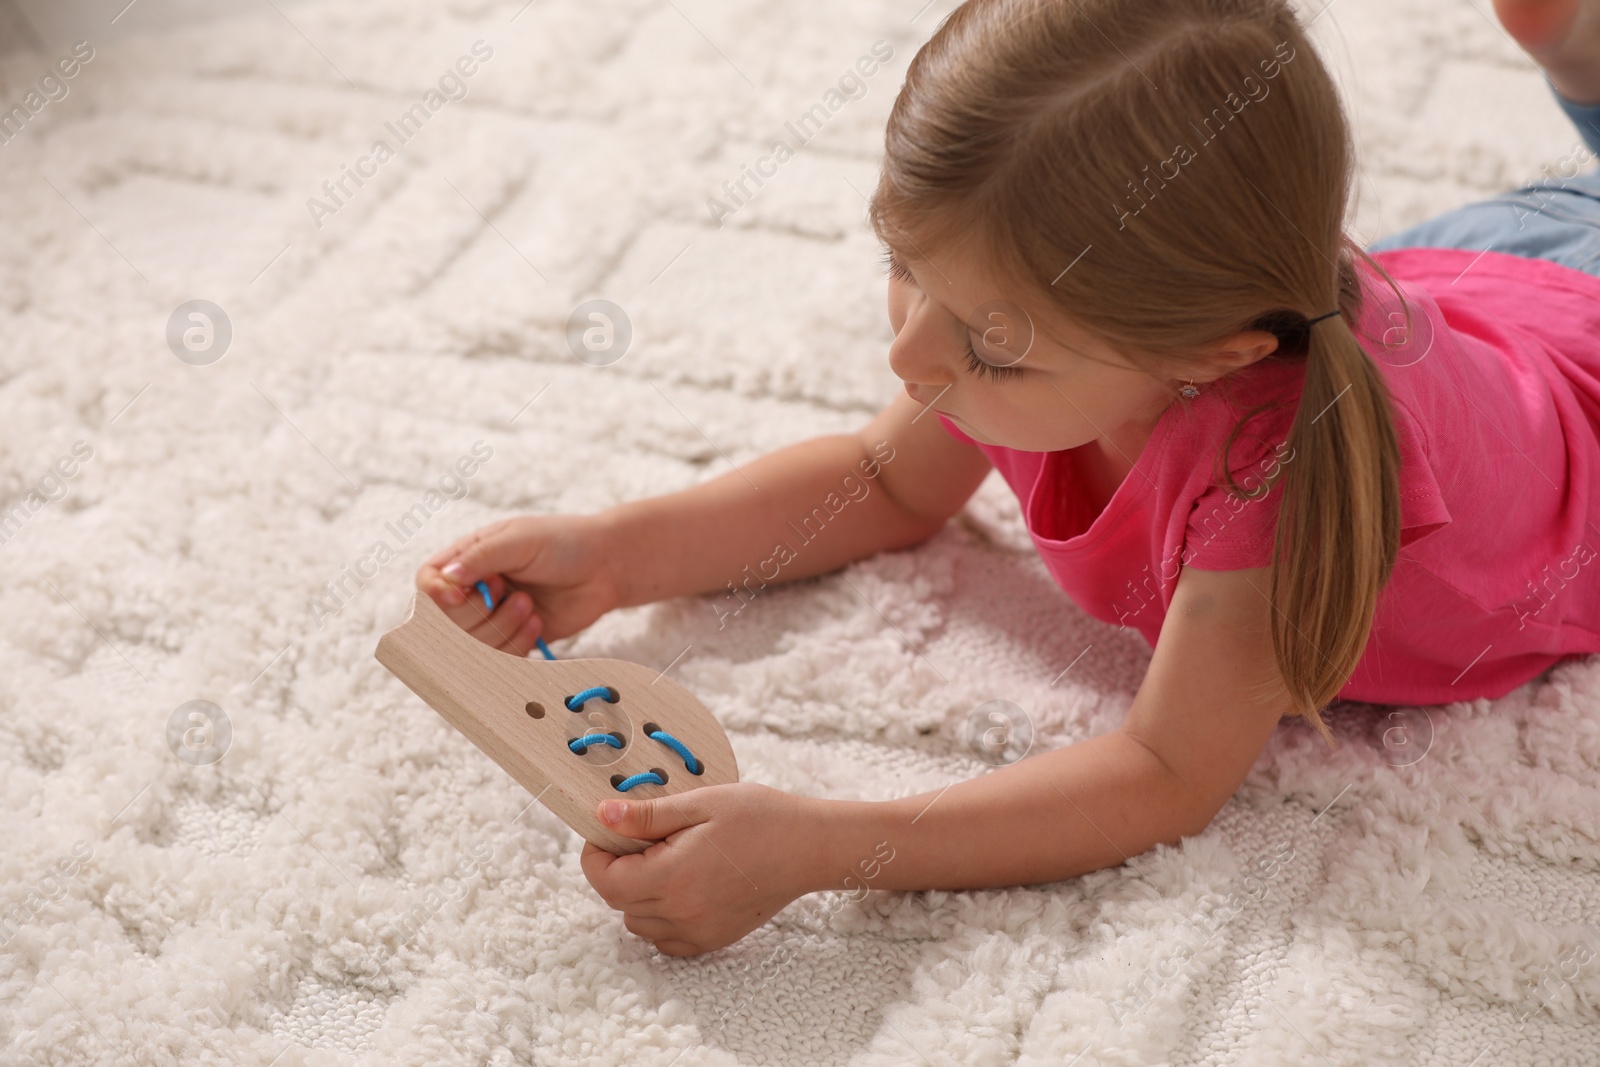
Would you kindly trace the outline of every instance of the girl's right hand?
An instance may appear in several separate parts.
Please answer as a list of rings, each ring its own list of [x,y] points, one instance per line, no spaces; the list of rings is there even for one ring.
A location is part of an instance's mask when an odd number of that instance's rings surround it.
[[[604,550],[603,528],[597,516],[523,516],[499,521],[474,531],[429,558],[418,571],[415,584],[471,635],[498,649],[526,657],[538,637],[552,640],[578,633],[620,602],[619,583]],[[480,580],[487,582],[496,608],[489,613],[475,584]]]

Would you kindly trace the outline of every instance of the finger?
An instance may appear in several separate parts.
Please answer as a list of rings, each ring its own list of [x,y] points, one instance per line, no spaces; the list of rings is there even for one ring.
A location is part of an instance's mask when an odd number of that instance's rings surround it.
[[[689,956],[701,954],[704,950],[698,946],[686,941],[666,939],[655,942],[656,949],[667,956]]]
[[[635,904],[646,905],[659,902],[662,896],[662,869],[653,857],[643,854],[617,856],[601,853],[610,859],[589,878],[590,883],[611,906],[631,911]]]
[[[461,612],[463,626],[468,629],[480,623],[502,604],[510,591],[506,582],[501,575],[489,575],[460,590],[465,598],[465,610]],[[441,576],[440,581],[454,588],[454,583]]]
[[[512,520],[506,519],[485,526],[464,535],[426,559],[419,571],[419,587],[426,583],[426,589],[442,607],[452,607],[460,605],[470,597],[470,587],[463,583],[453,582],[447,577],[442,575],[441,567],[452,561],[482,540],[496,534]]]
[[[605,896],[603,885],[609,868],[619,857],[606,851],[591,843],[586,841],[580,857],[580,866],[585,877],[596,890]]]
[[[443,577],[465,589],[478,580],[492,574],[520,573],[530,568],[541,546],[541,539],[503,527],[486,529],[483,536],[467,545],[440,568]]]
[[[483,611],[493,610],[492,606],[500,603],[507,589],[507,583],[501,575],[489,575],[470,585],[463,586],[451,581],[436,567],[426,564],[418,569],[417,587],[426,592],[460,625],[467,629],[471,621],[480,619]],[[484,603],[483,585],[489,588],[489,604]],[[474,614],[471,608],[474,605],[483,610]]]
[[[442,608],[448,610],[459,606],[465,602],[467,596],[459,587],[443,578],[437,567],[425,563],[417,570],[416,581],[417,588],[428,595]]]
[[[605,800],[599,806],[599,816],[603,824],[625,836],[648,840],[660,840],[676,832],[706,822],[711,817],[692,790],[689,794],[651,800]]]
[[[430,589],[437,588],[441,594],[433,599],[445,610],[447,617],[470,633],[491,619],[495,607],[503,606],[507,585],[501,576],[491,575],[472,587],[461,590],[443,577],[436,577]],[[445,590],[456,590],[460,598],[452,598]],[[488,591],[487,602],[484,594],[485,587]]]
[[[473,605],[478,618],[475,623],[467,627],[471,635],[495,648],[507,651],[513,650],[515,638],[533,613],[532,600],[526,593],[517,592],[505,598],[492,612],[485,612],[481,600]],[[533,643],[528,639],[527,646]]]
[[[589,844],[585,849],[580,861],[584,876],[609,908],[644,918],[659,918],[663,916],[664,900],[654,896],[639,896],[630,885],[615,878],[616,862],[625,857],[618,857]]]
[[[426,559],[424,564],[438,568],[456,558],[481,539],[494,533],[511,521],[510,519],[502,519],[479,528],[464,535]]]
[[[537,613],[532,613],[521,625],[507,645],[503,646],[503,650],[525,658],[535,646],[538,638],[542,632],[543,624]]]
[[[670,938],[679,932],[675,924],[665,918],[637,916],[630,912],[624,916],[624,926],[631,932],[652,942],[662,938]]]
[[[503,577],[493,571],[479,576],[470,581],[458,579],[440,569],[429,566],[428,573],[432,576],[437,576],[437,581],[446,587],[454,589],[461,593],[464,599],[482,602],[482,591],[479,583],[490,583],[493,603],[498,603],[501,598],[499,591],[503,586]],[[492,604],[486,604],[484,608],[492,610]]]
[[[663,919],[667,917],[667,902],[658,898],[649,899],[620,901],[610,904],[614,909],[623,912],[627,915],[643,919]]]

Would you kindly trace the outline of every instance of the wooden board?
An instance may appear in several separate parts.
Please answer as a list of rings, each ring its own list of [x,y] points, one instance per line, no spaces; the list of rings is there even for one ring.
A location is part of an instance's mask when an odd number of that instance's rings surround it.
[[[598,820],[597,807],[603,799],[648,799],[677,794],[701,786],[737,782],[738,773],[731,745],[710,711],[682,686],[647,666],[623,660],[524,658],[489,647],[455,624],[428,595],[416,591],[405,622],[381,636],[376,659],[582,837],[613,854],[642,852],[651,842],[618,836]],[[645,734],[651,724],[685,744],[701,765],[702,774],[691,774],[678,752]],[[594,732],[618,735],[623,748],[594,744],[581,755],[571,751],[568,741]],[[664,774],[666,785],[643,783],[621,793],[612,780],[651,770]],[[566,698],[594,687],[609,687],[617,700],[591,697],[576,711],[568,709]]]

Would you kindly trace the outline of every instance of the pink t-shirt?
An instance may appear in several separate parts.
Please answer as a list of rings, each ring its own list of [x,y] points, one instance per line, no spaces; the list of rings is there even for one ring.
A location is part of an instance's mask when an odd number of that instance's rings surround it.
[[[1401,287],[1414,312],[1408,331],[1394,293],[1369,267],[1358,265],[1368,294],[1355,335],[1378,364],[1390,389],[1401,452],[1402,546],[1361,660],[1339,697],[1376,703],[1427,704],[1503,695],[1566,656],[1600,649],[1600,278],[1542,260],[1471,250],[1408,248],[1373,254]],[[1167,409],[1125,480],[1098,516],[1075,484],[1072,450],[1043,453],[979,444],[939,415],[949,433],[982,449],[1017,494],[1032,538],[1055,580],[1083,610],[1104,622],[1135,627],[1154,646],[1182,566],[1218,571],[1269,566],[1281,486],[1248,502],[1229,495],[1219,472],[1220,447],[1246,410],[1267,398],[1290,401],[1251,419],[1231,448],[1228,467],[1245,490],[1294,457],[1286,442],[1303,375],[1303,362],[1268,358]]]

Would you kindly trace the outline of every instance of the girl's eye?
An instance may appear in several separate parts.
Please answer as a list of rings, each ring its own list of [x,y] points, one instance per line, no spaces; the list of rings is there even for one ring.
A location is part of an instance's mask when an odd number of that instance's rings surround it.
[[[969,335],[966,345],[966,357],[969,371],[975,375],[998,380],[1011,378],[1021,374],[1023,370],[1012,366],[998,366],[981,359],[974,350]],[[914,283],[914,276],[896,258],[891,250],[885,249],[882,255],[882,262],[889,275],[896,279]]]
[[[987,376],[996,380],[1008,379],[1023,373],[1022,369],[1015,366],[998,366],[981,359],[975,352],[969,335],[966,345],[966,353],[969,372],[979,376]]]
[[[892,278],[903,281],[914,281],[911,272],[898,262],[892,251],[885,249],[882,256],[882,261],[885,269]]]

